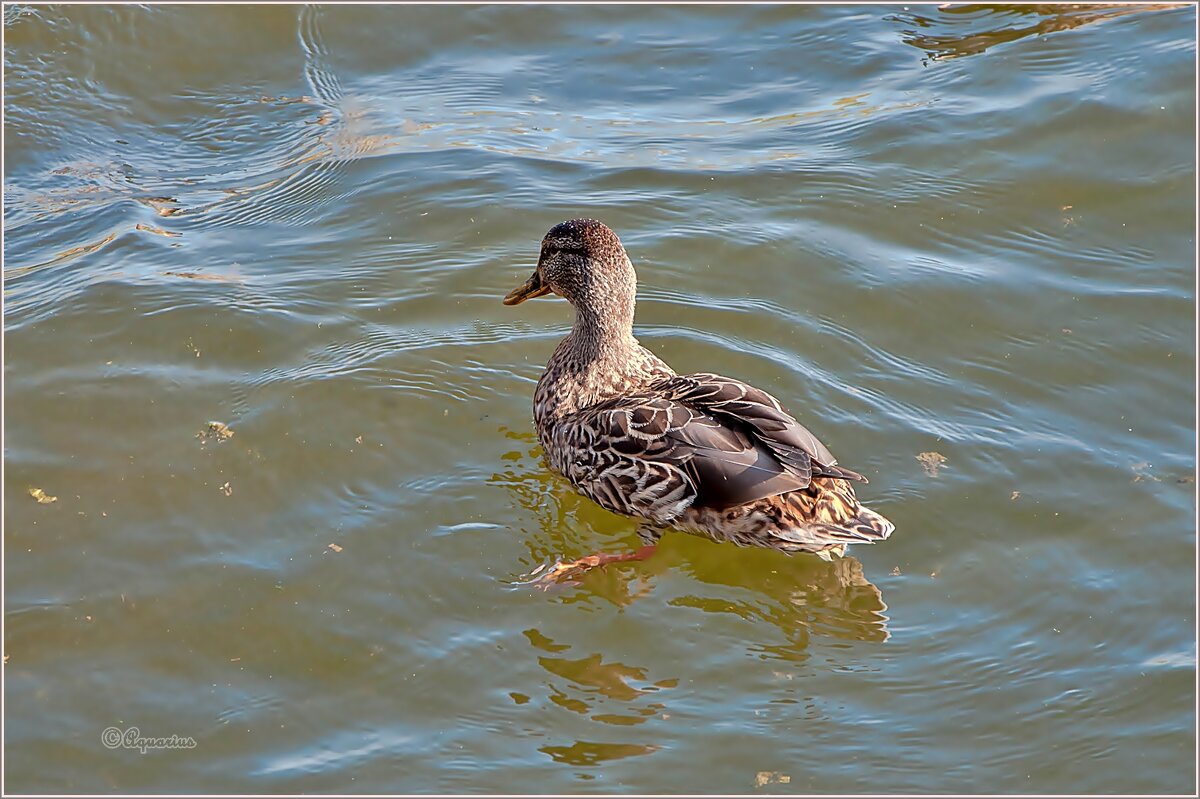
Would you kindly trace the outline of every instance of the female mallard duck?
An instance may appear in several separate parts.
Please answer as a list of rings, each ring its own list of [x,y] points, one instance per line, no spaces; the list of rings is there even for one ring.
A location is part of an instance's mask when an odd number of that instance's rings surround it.
[[[534,417],[538,437],[552,468],[567,477],[579,490],[606,509],[647,521],[642,533],[656,540],[665,526],[722,541],[816,554],[827,560],[844,553],[846,544],[886,539],[895,527],[883,516],[859,504],[850,481],[867,482],[861,474],[839,466],[830,451],[770,395],[739,381],[711,374],[677,375],[668,365],[638,343],[632,332],[637,283],[634,268],[615,232],[596,220],[578,219],[557,224],[545,236],[534,275],[503,299],[507,306],[554,292],[568,300],[575,308],[574,326],[553,352],[534,394]],[[560,564],[541,578],[557,579],[606,562],[644,558],[654,547],[629,555],[595,555],[570,564]]]

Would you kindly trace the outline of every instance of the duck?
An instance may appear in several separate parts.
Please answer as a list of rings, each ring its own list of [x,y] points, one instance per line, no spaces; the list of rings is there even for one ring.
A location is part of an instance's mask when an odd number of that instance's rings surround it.
[[[773,396],[740,380],[713,373],[679,374],[633,336],[637,283],[635,268],[616,233],[598,219],[582,218],[557,223],[543,237],[534,274],[502,300],[508,307],[551,294],[567,299],[576,314],[570,332],[557,344],[533,393],[533,421],[548,466],[603,509],[637,519],[644,546],[632,553],[600,553],[569,562],[559,562],[537,577],[543,583],[562,582],[606,563],[649,558],[664,531],[673,529],[740,546],[763,547],[791,554],[809,553],[830,561],[845,554],[847,545],[887,540],[895,528],[890,520],[859,503],[853,484],[869,482],[862,474],[840,465],[830,450]]]

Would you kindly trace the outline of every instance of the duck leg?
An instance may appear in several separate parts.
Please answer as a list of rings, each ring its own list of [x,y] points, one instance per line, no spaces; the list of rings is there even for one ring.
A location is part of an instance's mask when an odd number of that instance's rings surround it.
[[[648,558],[655,552],[657,544],[648,544],[631,553],[596,553],[567,563],[559,562],[534,578],[530,583],[546,590],[553,585],[571,581],[592,569],[616,562],[642,561]]]

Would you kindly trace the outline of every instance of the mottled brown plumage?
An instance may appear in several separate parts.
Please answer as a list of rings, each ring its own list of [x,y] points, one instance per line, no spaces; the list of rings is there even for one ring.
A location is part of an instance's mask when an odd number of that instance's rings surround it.
[[[839,466],[830,451],[767,393],[736,380],[707,373],[680,376],[632,337],[637,275],[616,234],[597,220],[579,219],[556,224],[543,239],[537,269],[527,282],[504,298],[511,305],[553,292],[565,297],[575,307],[576,319],[571,331],[556,348],[535,390],[533,419],[550,466],[606,509],[645,520],[653,531],[673,527],[721,541],[829,556],[843,554],[846,544],[883,540],[894,530],[889,520],[859,504],[850,481],[866,481],[862,475]]]

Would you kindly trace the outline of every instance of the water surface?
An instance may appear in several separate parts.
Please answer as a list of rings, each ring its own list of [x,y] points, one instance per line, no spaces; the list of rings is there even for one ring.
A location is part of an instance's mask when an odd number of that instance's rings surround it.
[[[1195,8],[921,7],[5,7],[5,787],[15,792],[715,792],[1190,792],[1195,790]],[[598,509],[545,469],[531,432],[532,387],[570,315],[560,299],[504,308],[498,300],[530,273],[543,232],[560,220],[588,214],[617,229],[639,270],[638,337],[681,371],[720,371],[777,394],[847,465],[871,477],[861,496],[898,525],[893,539],[833,564],[668,535],[651,561],[611,567],[548,595],[518,583],[548,561],[637,547],[636,523]],[[106,727],[194,738],[195,748],[146,751],[103,746]]]

